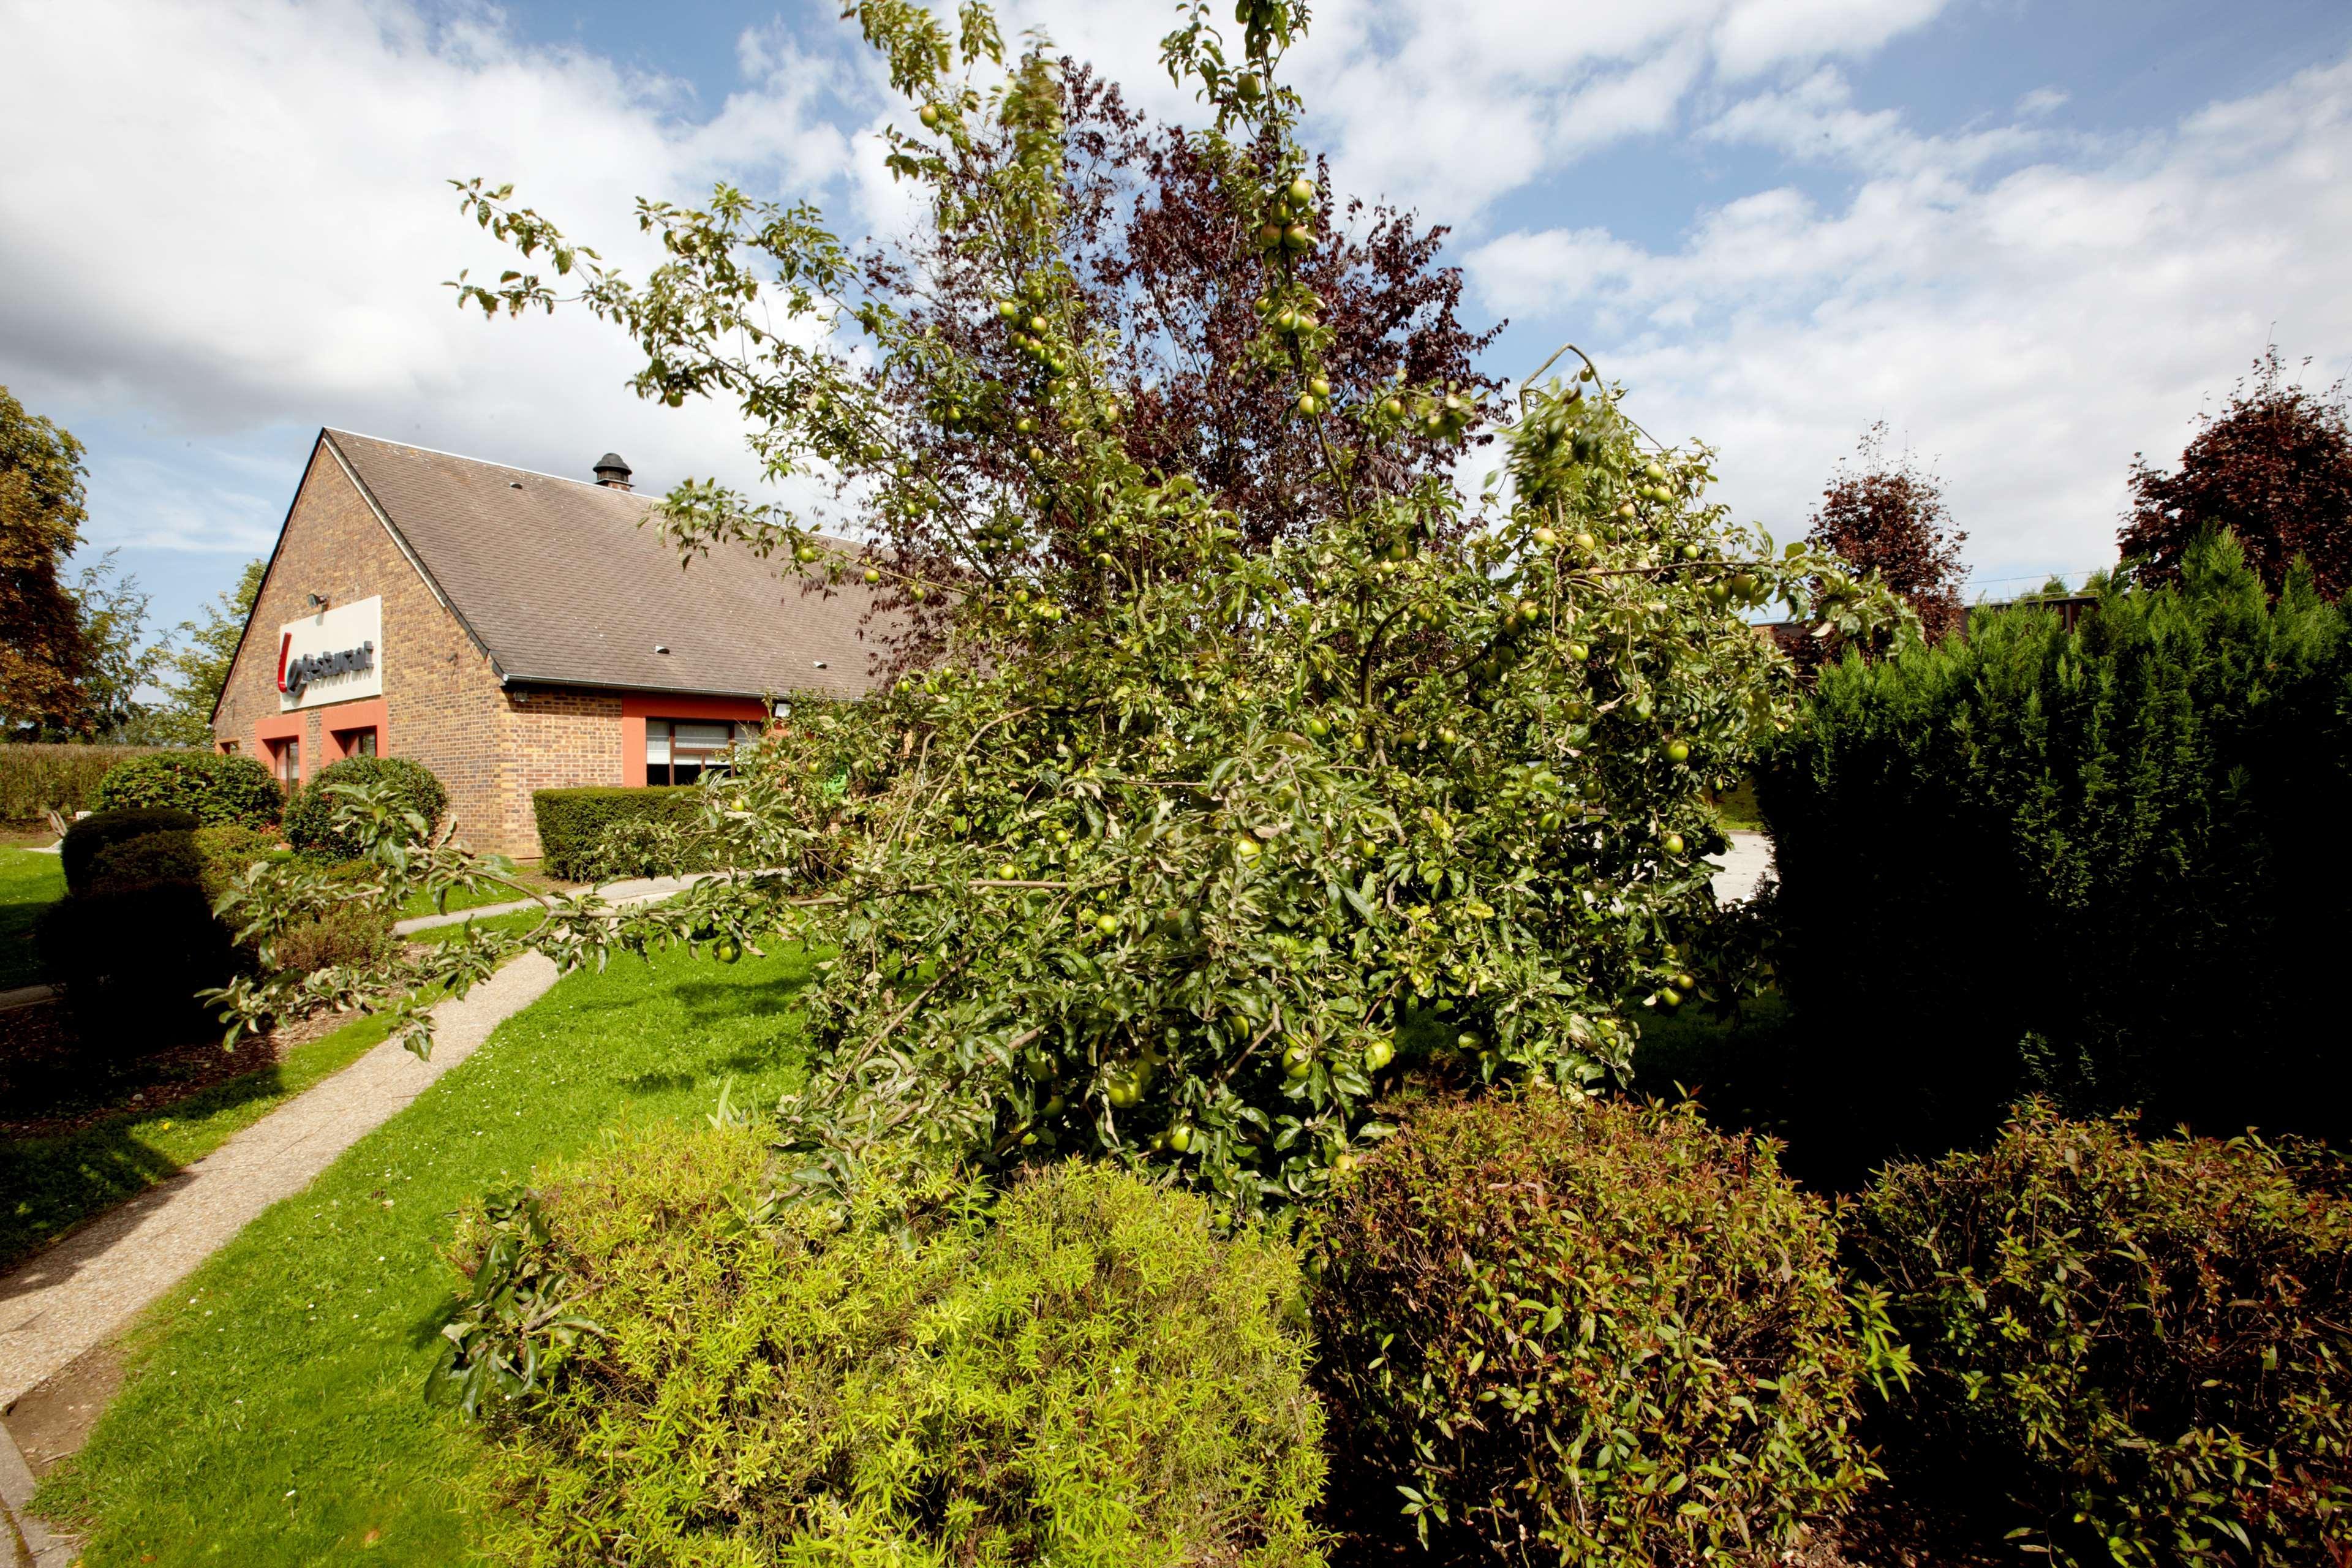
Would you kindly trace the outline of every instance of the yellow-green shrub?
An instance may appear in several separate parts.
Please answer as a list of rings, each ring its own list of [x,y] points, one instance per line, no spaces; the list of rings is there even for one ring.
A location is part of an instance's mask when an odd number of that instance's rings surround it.
[[[651,1131],[551,1174],[534,1196],[494,1205],[470,1222],[460,1247],[472,1275],[439,1384],[494,1419],[489,1544],[505,1560],[535,1564],[1051,1563],[1117,1565],[1318,1564],[1321,1415],[1308,1389],[1296,1254],[1265,1235],[1213,1236],[1206,1204],[1110,1167],[1070,1164],[1042,1171],[992,1205],[975,1188],[872,1184],[845,1224],[814,1205],[754,1215],[742,1194],[759,1188],[767,1152],[756,1133],[701,1130]]]

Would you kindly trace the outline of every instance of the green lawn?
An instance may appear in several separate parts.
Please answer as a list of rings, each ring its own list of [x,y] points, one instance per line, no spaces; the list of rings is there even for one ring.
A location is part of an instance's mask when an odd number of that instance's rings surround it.
[[[1727,830],[1735,831],[1761,832],[1766,829],[1752,782],[1743,779],[1737,786],[1716,799],[1714,803],[1717,816]]]
[[[0,1270],[77,1225],[163,1180],[311,1085],[341,1069],[384,1038],[388,1023],[383,1018],[361,1018],[329,1036],[294,1047],[278,1066],[226,1080],[167,1107],[122,1114],[78,1131],[56,1137],[0,1142]]]
[[[569,976],[403,1112],[356,1145],[304,1194],[273,1207],[154,1310],[131,1339],[132,1373],[83,1453],[47,1481],[37,1506],[89,1531],[87,1568],[122,1564],[457,1564],[469,1556],[457,1485],[474,1453],[470,1430],[420,1398],[455,1277],[439,1257],[454,1212],[486,1190],[523,1180],[540,1160],[584,1148],[621,1121],[705,1114],[730,1078],[738,1101],[769,1101],[796,1079],[802,1053],[791,1002],[808,968],[798,952],[724,967],[678,952]]]
[[[0,990],[37,984],[41,978],[33,945],[33,927],[42,911],[65,895],[60,857],[20,848],[0,848]]]

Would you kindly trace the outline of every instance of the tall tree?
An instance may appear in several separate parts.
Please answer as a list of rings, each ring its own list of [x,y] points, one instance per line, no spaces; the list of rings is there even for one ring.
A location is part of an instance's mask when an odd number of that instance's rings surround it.
[[[2333,600],[2352,585],[2352,438],[2343,380],[2316,394],[2288,383],[2280,352],[2273,345],[2240,381],[2220,416],[2200,416],[2200,429],[2185,448],[2177,472],[2158,468],[2136,453],[2130,477],[2131,502],[2117,537],[2128,574],[2149,585],[2177,584],[2189,547],[2204,532],[2226,528],[2238,537],[2249,563],[2275,593],[2296,556],[2308,559],[2318,591]]]
[[[55,732],[77,728],[84,718],[81,684],[85,668],[79,615],[74,595],[60,575],[63,560],[78,546],[85,521],[83,447],[47,418],[30,415],[5,387],[0,387],[0,721],[15,731]]]
[[[880,1162],[1044,1162],[1073,1150],[1170,1168],[1244,1214],[1307,1198],[1389,1128],[1371,1112],[1408,1020],[1438,1017],[1463,1073],[1585,1084],[1625,1069],[1640,1023],[1701,986],[1715,908],[1699,855],[1717,842],[1707,803],[1795,713],[1787,669],[1743,618],[1769,597],[1860,635],[1914,621],[1898,599],[1806,548],[1780,553],[1709,500],[1711,454],[1651,444],[1591,364],[1529,387],[1490,502],[1462,497],[1430,439],[1464,440],[1477,410],[1445,383],[1349,379],[1330,290],[1310,282],[1321,192],[1291,133],[1303,107],[1273,69],[1304,18],[1283,0],[1247,0],[1237,37],[1193,5],[1162,47],[1173,76],[1198,84],[1216,120],[1198,136],[1232,241],[1264,291],[1240,307],[1256,330],[1224,363],[1265,378],[1236,416],[1286,447],[1256,472],[1297,473],[1312,495],[1272,499],[1258,538],[1241,499],[1131,446],[1135,316],[1105,320],[1068,238],[1065,69],[1034,52],[1009,58],[979,0],[946,20],[903,0],[851,6],[923,131],[891,130],[891,164],[926,196],[941,265],[972,272],[964,320],[925,319],[953,278],[876,286],[810,207],[762,212],[724,189],[703,214],[643,205],[670,259],[642,287],[591,265],[583,300],[638,341],[648,395],[732,396],[772,471],[820,462],[856,474],[878,533],[936,551],[842,552],[786,511],[748,517],[714,486],[673,492],[671,518],[757,527],[812,579],[856,574],[936,613],[943,657],[856,703],[793,716],[706,790],[709,863],[763,868],[614,919],[566,905],[529,932],[490,932],[371,972],[280,965],[278,937],[310,911],[506,877],[453,844],[411,845],[415,826],[362,789],[341,810],[371,848],[371,889],[289,862],[256,873],[223,911],[255,941],[265,971],[218,994],[240,1021],[431,994],[437,975],[489,973],[504,944],[544,946],[570,963],[686,939],[726,962],[782,931],[837,955],[800,998],[813,1047],[805,1089],[779,1111],[793,1190],[828,1201]],[[473,183],[467,209],[494,233],[575,276],[586,254],[543,218]],[[919,455],[913,409],[942,433],[980,422],[959,487]],[[517,271],[459,296],[492,311],[558,305],[551,283]],[[905,396],[874,365],[921,367]],[[1216,452],[1213,431],[1180,435],[1183,451]]]
[[[1968,535],[1955,526],[1937,479],[1907,452],[1889,455],[1886,426],[1882,420],[1862,436],[1853,458],[1840,462],[1809,522],[1808,542],[1838,557],[1860,573],[1872,573],[1914,607],[1924,637],[1932,641],[1959,627],[1963,617],[1961,548]]]
[[[183,622],[177,629],[185,640],[163,652],[157,677],[167,704],[149,717],[146,727],[156,738],[173,744],[205,745],[211,741],[213,715],[266,572],[266,561],[257,558],[246,563],[236,588],[222,590],[196,620]]]

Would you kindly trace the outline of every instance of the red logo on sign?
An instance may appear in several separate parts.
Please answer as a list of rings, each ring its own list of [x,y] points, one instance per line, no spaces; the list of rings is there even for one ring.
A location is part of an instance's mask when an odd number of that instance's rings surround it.
[[[291,637],[290,633],[282,633],[280,652],[278,659],[277,684],[278,689],[282,693],[287,690],[286,670],[290,648]]]

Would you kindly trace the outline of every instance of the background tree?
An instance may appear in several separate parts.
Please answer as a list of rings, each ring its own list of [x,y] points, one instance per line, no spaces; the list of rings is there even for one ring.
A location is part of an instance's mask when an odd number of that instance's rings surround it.
[[[167,701],[146,718],[146,728],[158,739],[173,744],[205,745],[211,743],[213,715],[266,572],[267,562],[258,558],[246,563],[236,587],[220,592],[197,619],[182,623],[178,630],[184,639],[162,652],[156,677]]]
[[[2178,584],[2189,548],[2202,533],[2224,528],[2234,533],[2252,567],[2273,594],[2284,584],[2288,566],[2299,554],[2310,562],[2316,588],[2332,600],[2352,585],[2352,445],[2344,381],[2315,394],[2288,384],[2279,351],[2272,345],[2237,384],[2221,416],[2201,415],[2200,430],[2183,451],[2178,471],[2166,471],[2136,454],[2130,476],[2131,502],[2117,537],[2127,574],[2150,585]]]
[[[1924,636],[1932,642],[1958,628],[1964,617],[1962,546],[1968,535],[1955,527],[1937,479],[1906,451],[1896,458],[1887,453],[1887,427],[1882,420],[1864,433],[1853,459],[1840,462],[1809,522],[1808,542],[1838,557],[1860,574],[1874,573],[1913,607]]]
[[[70,726],[74,732],[107,742],[137,744],[166,743],[167,736],[158,729],[156,705],[139,695],[152,689],[167,653],[164,641],[146,638],[151,597],[135,577],[121,571],[114,550],[81,570],[70,590],[80,646],[80,706]]]
[[[75,597],[60,576],[62,562],[79,544],[86,513],[81,444],[47,419],[30,415],[5,387],[0,387],[0,723],[17,732],[61,732],[77,729],[84,719],[81,683],[84,671],[83,648]]]

